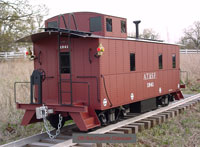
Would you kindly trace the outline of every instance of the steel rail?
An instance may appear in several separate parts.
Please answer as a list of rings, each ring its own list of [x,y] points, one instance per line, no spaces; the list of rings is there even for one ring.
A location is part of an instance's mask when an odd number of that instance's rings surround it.
[[[157,115],[159,115],[166,112],[176,108],[183,107],[184,107],[188,104],[190,104],[197,101],[200,101],[200,93],[195,95],[175,102],[165,107],[162,107],[153,111],[147,112],[134,117],[123,120],[115,124],[112,124],[108,126],[98,129],[94,131],[89,132],[89,134],[103,134],[108,133],[119,128],[123,127],[132,123],[140,121],[151,117]],[[44,133],[32,136],[22,139],[0,146],[2,147],[10,147],[17,146],[15,147],[23,146],[27,146],[25,145],[32,146],[44,146],[63,147],[67,147],[77,145],[77,143],[73,143],[71,136],[74,131],[72,130],[77,126],[73,124],[66,127],[61,130],[64,134],[65,132],[65,131],[71,129],[71,134],[66,135],[66,134],[63,135],[63,134],[57,138],[51,141],[48,137],[46,133]],[[82,145],[80,144],[79,144],[80,146]]]

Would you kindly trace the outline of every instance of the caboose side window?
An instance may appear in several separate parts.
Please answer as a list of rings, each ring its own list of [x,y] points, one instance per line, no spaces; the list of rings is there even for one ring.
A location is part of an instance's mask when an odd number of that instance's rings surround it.
[[[135,71],[135,53],[130,53],[130,71]]]
[[[121,21],[121,33],[126,33],[126,22],[125,21]]]
[[[158,58],[159,62],[159,69],[163,69],[163,63],[162,60],[163,62],[162,58],[162,54],[159,54]]]
[[[172,56],[172,68],[176,68],[176,55],[174,53]]]
[[[102,31],[102,25],[101,16],[97,17],[92,17],[89,19],[90,31],[91,32],[97,32]]]
[[[66,73],[70,73],[70,57],[69,52],[61,52],[60,55],[60,69],[61,73],[66,74]]]
[[[108,18],[106,18],[106,31],[108,32],[112,32],[112,19]]]

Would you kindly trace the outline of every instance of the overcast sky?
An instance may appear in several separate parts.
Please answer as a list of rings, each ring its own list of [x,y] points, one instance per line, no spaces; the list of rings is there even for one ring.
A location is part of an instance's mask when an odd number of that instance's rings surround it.
[[[135,31],[135,27],[132,22],[134,20],[141,20],[140,28],[140,32],[142,32],[144,28],[151,28],[160,34],[160,39],[173,43],[178,41],[183,34],[184,27],[185,29],[192,25],[194,21],[200,21],[200,0],[55,0],[32,0],[31,3],[36,4],[45,4],[49,9],[49,14],[47,18],[60,14],[72,12],[83,11],[88,11],[101,13],[116,16],[127,18],[128,24],[128,32]]]

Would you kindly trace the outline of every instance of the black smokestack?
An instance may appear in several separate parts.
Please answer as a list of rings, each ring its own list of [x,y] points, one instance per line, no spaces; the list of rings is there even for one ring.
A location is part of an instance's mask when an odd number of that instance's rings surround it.
[[[142,21],[138,20],[140,21],[133,21],[134,24],[135,22],[136,30],[136,37],[138,40],[139,36],[139,23]]]

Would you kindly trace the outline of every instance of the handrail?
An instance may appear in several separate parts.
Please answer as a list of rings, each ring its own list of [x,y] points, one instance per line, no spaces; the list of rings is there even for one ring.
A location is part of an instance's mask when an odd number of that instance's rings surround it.
[[[18,84],[22,84],[27,83],[25,84],[29,84],[32,82],[15,82],[14,85],[14,99],[15,103],[19,103],[17,101],[16,94],[17,96],[16,88],[17,83]],[[87,84],[88,86],[88,106],[90,106],[90,86],[89,82],[82,82],[74,81],[71,83],[78,83]],[[69,105],[67,104],[60,104],[63,105]],[[65,82],[67,82],[66,80]],[[71,105],[71,104],[70,103],[70,105]]]
[[[104,88],[105,92],[110,104],[110,107],[112,107],[112,103],[109,96],[107,91],[105,79],[103,75],[100,76],[104,79],[103,80]]]

